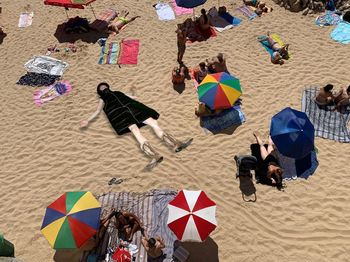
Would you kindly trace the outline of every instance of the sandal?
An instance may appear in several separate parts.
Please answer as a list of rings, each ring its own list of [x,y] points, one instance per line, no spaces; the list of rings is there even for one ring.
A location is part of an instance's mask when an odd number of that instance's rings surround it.
[[[117,179],[116,177],[113,177],[108,183],[108,185],[117,184],[119,184],[123,182],[123,179],[119,179],[121,178]]]

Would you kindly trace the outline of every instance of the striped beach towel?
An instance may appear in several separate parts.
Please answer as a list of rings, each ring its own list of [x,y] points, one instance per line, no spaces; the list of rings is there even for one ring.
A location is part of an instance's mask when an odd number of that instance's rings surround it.
[[[120,50],[118,62],[120,64],[126,65],[127,64],[131,65],[132,64],[137,64],[138,60],[138,56],[139,52],[140,41],[136,39],[130,39],[126,40],[122,40],[120,44]]]
[[[314,100],[319,90],[319,88],[315,86],[312,86],[305,89],[303,93],[302,102],[302,111],[306,113],[313,124],[315,129],[315,135],[322,138],[331,139],[340,142],[346,143],[350,143],[350,131],[347,126],[350,120],[350,106],[344,107],[340,112],[334,111],[335,105],[324,106],[320,106],[316,104]]]
[[[101,213],[101,218],[106,217],[110,212],[111,208],[118,210],[126,211],[134,214],[138,216],[144,225],[148,236],[161,236],[164,240],[166,246],[163,250],[164,254],[166,254],[166,259],[161,261],[170,262],[173,254],[173,247],[176,237],[170,230],[167,225],[168,213],[167,205],[177,194],[177,192],[172,190],[165,189],[163,190],[154,190],[144,193],[121,192],[117,193],[110,193],[104,194],[98,198],[102,208]],[[113,254],[119,242],[117,229],[115,228],[114,217],[109,225],[105,237],[100,245],[97,249],[97,253],[99,257],[99,261],[110,261],[104,258],[109,257]],[[141,233],[137,232],[134,236],[132,244],[137,246],[138,250],[135,256],[136,258],[135,262],[147,262],[147,255],[141,243]],[[83,261],[87,261],[85,258]]]
[[[102,44],[101,52],[98,63],[101,64],[117,64],[119,52],[119,43],[117,42],[108,42],[103,45]]]
[[[248,6],[244,5],[244,6],[239,7],[235,10],[237,10],[244,14],[249,20],[251,20],[257,17],[257,14]]]

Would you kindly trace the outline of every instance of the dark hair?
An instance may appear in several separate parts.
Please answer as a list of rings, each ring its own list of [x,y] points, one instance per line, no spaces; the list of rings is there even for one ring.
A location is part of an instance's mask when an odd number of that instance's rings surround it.
[[[350,84],[347,89],[348,94],[350,91]]]
[[[206,11],[203,7],[201,10],[201,13],[204,17],[205,24],[206,23],[208,22],[208,17],[206,13]]]
[[[103,86],[105,86],[109,89],[110,88],[109,84],[105,82],[102,82],[98,84],[97,88],[97,92],[100,97],[102,97],[102,91],[99,89]]]
[[[149,248],[150,247],[154,247],[156,243],[156,240],[154,238],[150,238],[148,241]]]
[[[114,214],[115,218],[118,218],[121,214],[122,216],[122,212],[120,211],[116,211]]]
[[[223,62],[223,54],[222,53],[218,53],[217,57],[219,61],[219,62]]]
[[[284,188],[282,176],[283,174],[283,169],[280,168],[275,171],[278,171],[271,174],[271,178],[273,178],[276,182],[276,184],[275,185],[278,190],[282,190]]]
[[[327,84],[324,88],[323,87],[324,91],[328,92],[332,90],[333,89],[333,85],[332,84]]]
[[[205,64],[204,62],[201,62],[199,65],[201,69],[204,69],[206,65]]]

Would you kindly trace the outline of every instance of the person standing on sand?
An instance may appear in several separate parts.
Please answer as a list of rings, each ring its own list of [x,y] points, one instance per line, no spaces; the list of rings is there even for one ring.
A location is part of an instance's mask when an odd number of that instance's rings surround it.
[[[186,49],[186,45],[187,37],[186,30],[184,29],[179,28],[176,30],[177,36],[177,46],[178,48],[177,61],[180,65],[182,62],[183,57]]]

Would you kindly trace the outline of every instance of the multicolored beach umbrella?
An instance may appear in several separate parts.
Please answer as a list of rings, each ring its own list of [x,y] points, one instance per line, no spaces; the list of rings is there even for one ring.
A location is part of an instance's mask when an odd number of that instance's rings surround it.
[[[84,9],[84,5],[89,5],[90,3],[96,1],[94,0],[45,0],[44,3],[45,5],[49,5],[60,6],[67,8],[73,8]]]
[[[196,191],[181,190],[178,194],[168,205],[169,214],[168,217],[168,226],[175,234],[180,241],[190,240],[191,241],[204,241],[217,226],[216,215],[216,203],[211,200],[202,190]]]
[[[197,88],[198,92],[199,100],[205,104],[212,109],[220,109],[231,108],[240,96],[242,92],[239,79],[236,78],[225,72],[221,72],[223,73],[208,74]]]
[[[54,249],[66,249],[79,248],[90,238],[95,235],[99,227],[99,223],[101,207],[99,203],[91,192],[83,191],[78,192],[68,192],[64,194],[47,207],[45,216],[42,224],[41,231]]]

